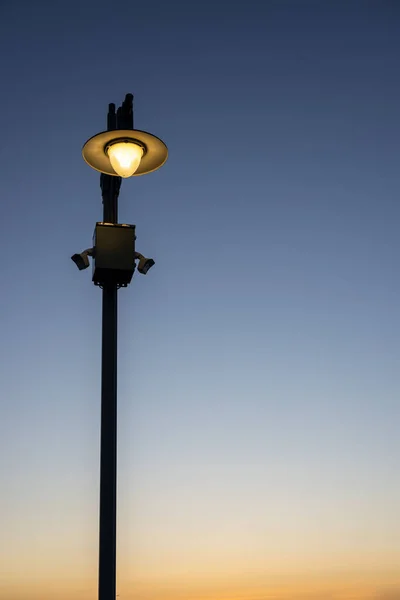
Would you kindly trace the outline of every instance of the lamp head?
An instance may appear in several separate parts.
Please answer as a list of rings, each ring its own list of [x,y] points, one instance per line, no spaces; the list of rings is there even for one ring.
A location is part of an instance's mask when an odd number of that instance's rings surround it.
[[[82,148],[83,159],[94,169],[108,175],[119,176],[125,178],[149,173],[158,169],[166,162],[168,155],[168,150],[164,142],[152,134],[138,130],[121,129],[102,132],[89,139]]]

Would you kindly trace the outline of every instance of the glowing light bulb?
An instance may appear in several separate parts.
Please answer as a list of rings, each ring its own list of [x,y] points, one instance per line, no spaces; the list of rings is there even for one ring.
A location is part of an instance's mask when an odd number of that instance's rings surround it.
[[[126,178],[132,176],[138,168],[143,154],[143,149],[138,145],[133,142],[118,142],[111,145],[108,149],[108,154],[111,165],[116,173],[122,178]]]

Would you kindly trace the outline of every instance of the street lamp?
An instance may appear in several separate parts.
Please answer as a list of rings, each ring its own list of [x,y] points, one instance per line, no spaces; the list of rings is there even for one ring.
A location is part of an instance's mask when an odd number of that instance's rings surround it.
[[[126,178],[134,175],[136,176],[149,173],[161,167],[167,159],[169,153],[166,146],[158,137],[143,131],[130,129],[107,130],[94,136],[85,143],[82,152],[84,160],[94,169],[108,175]]]
[[[135,250],[135,225],[118,224],[118,199],[122,178],[147,174],[160,168],[167,160],[168,152],[166,145],[158,138],[150,133],[133,129],[133,94],[128,94],[116,113],[115,104],[110,104],[107,121],[107,130],[92,137],[84,145],[82,151],[84,160],[94,169],[100,172],[100,184],[103,202],[103,221],[96,224],[93,240],[93,247],[71,257],[81,271],[89,266],[89,255],[93,263],[92,281],[103,290],[102,319],[101,426],[100,473],[99,564],[98,600],[116,600],[116,493],[117,471],[117,292],[120,287],[125,287],[130,283],[138,260],[138,272],[145,275],[154,264],[154,259],[148,258]]]

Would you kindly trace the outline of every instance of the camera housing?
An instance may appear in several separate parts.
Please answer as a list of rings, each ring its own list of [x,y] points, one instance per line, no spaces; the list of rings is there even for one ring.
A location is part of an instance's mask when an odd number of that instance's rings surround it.
[[[92,279],[95,285],[100,285],[115,284],[125,287],[130,283],[135,269],[135,225],[118,224],[99,222],[96,225],[93,238],[93,245],[95,249],[93,264],[93,270]]]
[[[152,258],[147,258],[141,254],[137,252],[135,254],[135,259],[139,260],[138,267],[139,274],[140,273],[144,275],[147,274],[148,270],[152,267],[154,266],[155,262]]]
[[[93,248],[91,248],[86,250],[79,254],[78,253],[74,254],[71,258],[74,262],[75,263],[79,270],[83,270],[89,267],[90,266],[89,257],[89,256],[93,256]]]
[[[125,287],[130,283],[136,267],[136,261],[138,261],[138,272],[144,275],[155,265],[154,259],[146,257],[140,253],[135,252],[135,225],[97,222],[93,237],[93,247],[85,250],[81,253],[74,254],[71,258],[80,271],[90,267],[89,256],[93,257],[93,263],[92,280],[95,285],[102,286],[109,284],[115,284],[121,287]]]

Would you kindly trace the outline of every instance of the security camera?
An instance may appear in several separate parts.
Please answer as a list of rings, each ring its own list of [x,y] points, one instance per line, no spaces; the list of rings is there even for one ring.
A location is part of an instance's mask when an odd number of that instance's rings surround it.
[[[154,266],[155,262],[153,259],[144,257],[143,255],[137,252],[135,254],[135,260],[139,260],[138,269],[139,273],[143,274],[145,275],[152,266]]]
[[[93,256],[94,247],[83,251],[82,253],[78,254],[74,254],[71,258],[74,262],[78,268],[79,270],[83,270],[89,267],[90,265],[89,260],[89,256]]]

